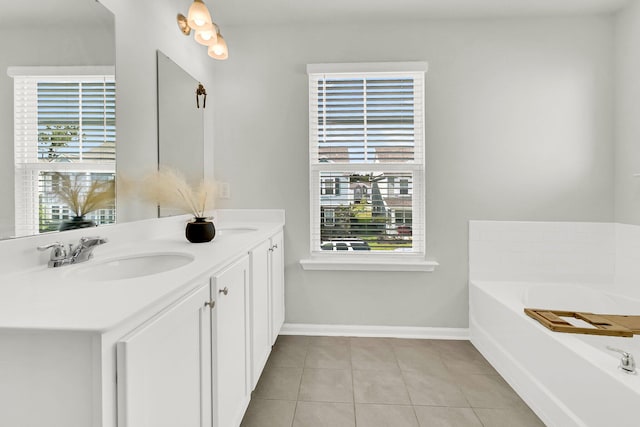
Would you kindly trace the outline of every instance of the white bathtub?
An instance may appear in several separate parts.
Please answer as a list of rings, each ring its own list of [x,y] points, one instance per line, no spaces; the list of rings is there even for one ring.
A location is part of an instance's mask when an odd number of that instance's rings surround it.
[[[620,356],[607,350],[606,346],[617,347],[633,353],[640,369],[640,337],[629,338],[593,336],[552,332],[524,314],[523,307],[595,312],[614,314],[640,314],[640,301],[575,285],[471,281],[470,286],[470,334],[472,342],[548,426],[555,427],[587,426],[592,427],[640,427],[640,375],[629,375],[618,369]]]

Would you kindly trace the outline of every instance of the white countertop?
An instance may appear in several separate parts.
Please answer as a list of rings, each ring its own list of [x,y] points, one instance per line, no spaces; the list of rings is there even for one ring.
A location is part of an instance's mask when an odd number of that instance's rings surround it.
[[[147,234],[158,236],[149,238],[130,233],[133,223],[84,231],[83,235],[99,235],[108,237],[109,242],[94,249],[94,258],[84,263],[49,269],[40,256],[38,265],[6,273],[0,276],[0,329],[62,330],[67,331],[102,332],[110,330],[141,312],[158,305],[169,298],[176,298],[192,289],[208,283],[209,276],[244,254],[280,230],[284,224],[284,213],[279,220],[276,215],[257,215],[261,222],[251,220],[245,216],[239,223],[222,218],[216,225],[216,236],[212,242],[195,244],[189,243],[184,236],[184,218],[141,221],[138,227],[158,228],[158,224],[163,225],[166,232],[155,233],[151,228]],[[135,278],[110,281],[91,280],[87,282],[74,277],[73,270],[110,259],[153,253],[181,253],[195,257],[192,262],[170,271]],[[11,242],[2,242],[0,249],[6,255],[11,249]],[[233,232],[230,228],[251,227],[256,231]],[[34,239],[33,243],[42,244],[42,239]],[[24,240],[15,246],[25,247]],[[48,241],[56,240],[49,235]]]

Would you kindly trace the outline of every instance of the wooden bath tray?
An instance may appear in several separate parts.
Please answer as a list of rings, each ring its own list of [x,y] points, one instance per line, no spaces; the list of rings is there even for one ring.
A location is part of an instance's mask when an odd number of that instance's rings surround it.
[[[583,312],[525,308],[524,312],[529,316],[536,320],[549,329],[558,332],[598,335],[604,335],[624,337],[633,337],[634,334],[640,334],[640,315],[620,315],[598,314]],[[595,328],[582,327],[574,326],[561,317],[572,317],[587,322]]]

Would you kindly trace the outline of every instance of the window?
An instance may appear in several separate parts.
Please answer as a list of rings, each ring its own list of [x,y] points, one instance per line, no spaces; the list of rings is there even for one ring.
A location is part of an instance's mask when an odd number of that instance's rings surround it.
[[[319,64],[309,65],[311,226],[311,254],[354,254],[344,242],[360,242],[368,250],[359,254],[400,256],[425,255],[424,223],[424,90],[425,63],[390,63],[386,64]]]
[[[115,82],[113,67],[10,67],[8,72],[14,79],[15,223],[17,236],[28,235],[57,229],[60,222],[75,215],[55,194],[62,181],[71,182],[78,188],[88,188],[92,183],[115,179]],[[115,199],[113,207],[92,212],[86,216],[98,224],[115,223]]]
[[[323,195],[340,195],[340,179],[336,178],[331,178],[329,179],[324,179],[322,183],[322,188],[321,190]]]
[[[328,208],[323,210],[324,214],[324,226],[329,227],[333,227],[335,224],[335,209],[332,209]]]
[[[401,195],[408,195],[410,194],[409,189],[409,179],[400,179],[399,186],[400,186],[399,193]]]
[[[411,225],[412,223],[412,213],[410,209],[398,209],[394,211],[395,221],[398,224],[407,225]]]

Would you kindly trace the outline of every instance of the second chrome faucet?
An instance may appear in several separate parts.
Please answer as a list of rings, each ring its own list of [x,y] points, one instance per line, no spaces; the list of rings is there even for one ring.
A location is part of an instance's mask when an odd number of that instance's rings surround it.
[[[68,247],[64,244],[60,242],[56,242],[46,245],[36,247],[40,252],[51,248],[51,255],[48,264],[49,267],[58,267],[83,262],[89,260],[92,256],[93,249],[97,246],[106,243],[108,239],[95,236],[96,237],[82,237],[76,246],[69,244]]]

